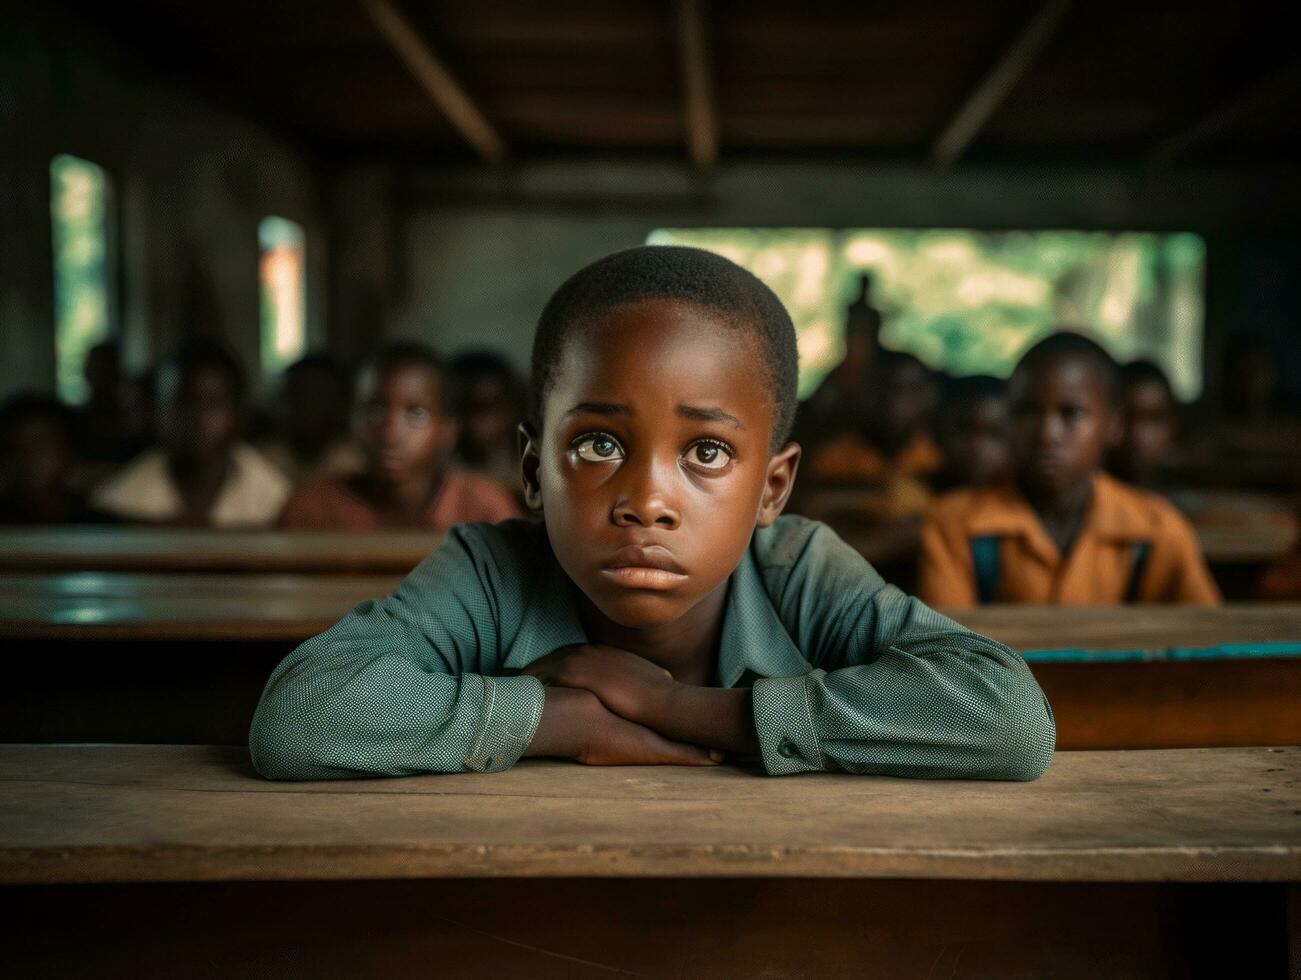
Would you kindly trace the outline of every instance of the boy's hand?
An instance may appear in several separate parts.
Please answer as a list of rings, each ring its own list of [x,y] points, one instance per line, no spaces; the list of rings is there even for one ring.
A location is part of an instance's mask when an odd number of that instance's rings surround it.
[[[674,693],[681,687],[669,671],[635,654],[615,647],[593,644],[586,644],[560,648],[525,667],[522,673],[534,675],[547,686],[583,689],[592,692],[606,708],[625,719],[646,724],[665,716]]]
[[[620,717],[609,710],[591,692],[564,687],[548,687],[541,721],[533,739],[524,754],[528,756],[555,756],[571,758],[588,765],[680,765],[703,766],[715,765],[723,758],[722,753],[697,746],[668,739],[653,730]]]

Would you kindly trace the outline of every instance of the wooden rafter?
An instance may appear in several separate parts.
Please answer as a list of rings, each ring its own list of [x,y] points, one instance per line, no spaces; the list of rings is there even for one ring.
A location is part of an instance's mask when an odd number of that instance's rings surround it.
[[[705,171],[716,162],[718,155],[718,131],[714,98],[707,26],[703,0],[678,0],[676,20],[683,86],[683,101],[688,154],[694,166]]]
[[[390,0],[361,0],[367,14],[438,109],[486,162],[494,164],[503,162],[507,155],[504,141],[480,110],[466,90],[444,65],[425,40]]]
[[[930,150],[930,163],[942,169],[952,166],[971,144],[993,114],[1023,77],[1059,25],[1070,5],[1070,0],[1046,0],[1014,40],[993,68],[972,91],[941,132]]]
[[[1278,101],[1301,95],[1301,59],[1274,69],[1234,96],[1216,105],[1191,125],[1160,142],[1149,156],[1149,164],[1156,168],[1168,166],[1191,149],[1222,135],[1242,119]]]

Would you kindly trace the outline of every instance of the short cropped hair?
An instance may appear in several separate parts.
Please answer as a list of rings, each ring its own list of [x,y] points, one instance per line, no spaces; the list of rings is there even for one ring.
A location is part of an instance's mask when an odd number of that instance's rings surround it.
[[[437,379],[441,411],[448,415],[455,414],[458,410],[459,400],[455,384],[448,371],[444,361],[427,345],[414,341],[396,341],[383,347],[362,366],[361,376],[372,370],[378,377],[396,368],[413,366],[429,370]]]
[[[564,283],[549,300],[539,319],[532,352],[533,417],[540,428],[544,401],[553,386],[558,365],[570,334],[600,315],[626,303],[649,299],[669,299],[694,304],[718,316],[727,327],[751,332],[762,355],[775,409],[772,449],[777,449],[789,438],[797,405],[798,359],[795,330],[788,312],[771,289],[754,275],[720,255],[700,249],[680,246],[643,246],[612,254],[583,268]]]
[[[1019,360],[1013,374],[1036,370],[1064,360],[1077,360],[1088,364],[1097,374],[1103,385],[1104,395],[1109,405],[1116,405],[1119,394],[1119,372],[1115,361],[1107,351],[1092,339],[1073,331],[1058,331],[1047,336],[1028,349]]]
[[[1173,389],[1166,373],[1153,361],[1145,359],[1140,359],[1122,365],[1119,369],[1119,378],[1122,389],[1127,389],[1138,384],[1151,382],[1159,385],[1164,388],[1171,401],[1175,400]]]
[[[942,420],[946,411],[955,411],[985,400],[1000,400],[1007,397],[1007,382],[991,375],[970,375],[948,379],[942,387],[940,398]]]

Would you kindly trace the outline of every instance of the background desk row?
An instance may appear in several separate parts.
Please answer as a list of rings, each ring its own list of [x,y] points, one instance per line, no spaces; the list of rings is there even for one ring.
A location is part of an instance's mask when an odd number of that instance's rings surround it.
[[[263,684],[272,669],[295,644],[329,626],[355,603],[387,593],[398,580],[393,576],[77,574],[0,576],[0,637],[8,655],[9,683],[0,687],[0,741],[114,741],[242,743]],[[1092,748],[1301,744],[1301,642],[1301,604],[1207,609],[1152,607],[1097,609],[990,607],[954,613],[957,619],[1022,651],[1068,651],[1027,656],[1056,713],[1061,748]],[[1179,651],[1193,647],[1208,655],[1194,660],[1180,658]]]

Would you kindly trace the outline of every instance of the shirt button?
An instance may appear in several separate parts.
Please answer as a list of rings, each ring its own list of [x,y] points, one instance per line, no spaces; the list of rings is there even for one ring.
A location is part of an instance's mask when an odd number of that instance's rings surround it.
[[[778,747],[778,753],[785,758],[793,758],[799,755],[799,751],[796,745],[789,741],[782,741]]]

